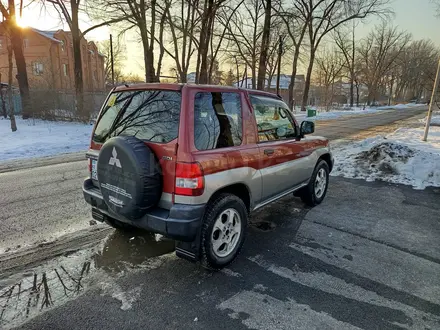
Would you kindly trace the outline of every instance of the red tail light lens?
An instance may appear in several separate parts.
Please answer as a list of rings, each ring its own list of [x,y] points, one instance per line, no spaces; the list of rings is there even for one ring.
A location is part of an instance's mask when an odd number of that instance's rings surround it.
[[[202,169],[199,163],[176,163],[176,174],[175,193],[176,195],[193,196],[199,196],[203,194],[204,188],[204,178]]]

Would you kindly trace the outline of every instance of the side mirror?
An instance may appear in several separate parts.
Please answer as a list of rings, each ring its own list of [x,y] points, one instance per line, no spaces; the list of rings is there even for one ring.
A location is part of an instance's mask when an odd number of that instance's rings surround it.
[[[315,125],[314,122],[308,121],[304,121],[301,123],[300,130],[301,137],[303,137],[306,135],[314,133],[315,129]]]

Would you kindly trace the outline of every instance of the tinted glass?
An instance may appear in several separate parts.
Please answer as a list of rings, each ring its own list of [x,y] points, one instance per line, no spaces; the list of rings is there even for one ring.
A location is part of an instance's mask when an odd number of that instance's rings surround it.
[[[260,142],[277,140],[283,139],[294,138],[297,136],[296,127],[289,109],[285,103],[280,100],[254,95],[250,97],[256,118],[258,130],[259,140]]]
[[[195,125],[194,135],[195,145],[198,150],[205,150],[221,148],[241,145],[242,141],[242,117],[240,97],[239,93],[226,93],[215,92],[211,93],[197,93],[195,99],[194,113]]]
[[[112,93],[108,100],[102,116],[97,125],[93,138],[95,142],[102,143],[111,137],[120,135],[127,136],[134,136],[140,139],[154,142],[165,143],[169,142],[177,138],[179,125],[181,101],[181,96],[180,92],[172,91],[148,90],[132,91]]]

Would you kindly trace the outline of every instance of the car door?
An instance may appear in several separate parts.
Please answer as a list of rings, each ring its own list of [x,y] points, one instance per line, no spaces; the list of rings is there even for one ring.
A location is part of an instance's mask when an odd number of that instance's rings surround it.
[[[281,100],[274,98],[258,95],[250,95],[250,99],[254,110],[258,133],[258,143],[261,161],[260,168],[263,186],[262,200],[266,200],[281,194],[307,181],[310,163],[306,158],[310,153],[307,147],[298,138],[299,128],[286,104]]]

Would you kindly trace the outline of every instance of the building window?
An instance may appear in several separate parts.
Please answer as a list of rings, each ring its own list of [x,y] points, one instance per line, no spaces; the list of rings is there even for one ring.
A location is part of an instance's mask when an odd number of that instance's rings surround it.
[[[24,48],[28,48],[29,46],[29,39],[25,38],[24,40],[23,38],[23,46]]]
[[[68,76],[69,75],[68,64],[63,64],[63,72],[64,76]]]
[[[0,49],[3,49],[3,38],[0,37]]]
[[[37,76],[38,76],[42,75],[44,71],[44,67],[42,63],[37,62],[33,62],[32,64],[33,70],[33,74]]]
[[[61,40],[61,49],[64,53],[65,49],[65,44],[63,40]]]

